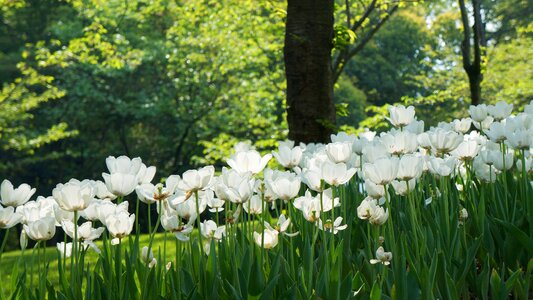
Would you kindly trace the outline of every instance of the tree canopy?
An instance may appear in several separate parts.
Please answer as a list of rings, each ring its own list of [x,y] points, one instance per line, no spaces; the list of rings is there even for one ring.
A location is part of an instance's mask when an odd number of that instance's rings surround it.
[[[222,1],[118,1],[0,0],[0,176],[33,183],[44,190],[73,176],[95,178],[105,156],[123,154],[138,156],[162,169],[162,173],[177,173],[194,166],[212,163],[221,165],[232,147],[239,141],[248,141],[260,151],[269,151],[277,146],[277,141],[288,138],[286,103],[286,80],[283,51],[287,5],[285,1],[226,0]],[[433,125],[435,115],[453,116],[466,115],[464,108],[470,104],[468,79],[463,69],[461,51],[463,32],[459,2],[449,0],[424,2],[364,0],[360,1],[334,1],[331,61],[337,122],[329,125],[332,131],[340,129],[355,131],[366,127],[379,130],[388,127],[377,115],[389,104],[399,102],[415,104],[421,118]],[[480,1],[486,37],[482,60],[481,101],[489,103],[504,100],[521,107],[532,99],[532,6],[528,0]],[[467,1],[466,10],[470,13],[474,7]]]

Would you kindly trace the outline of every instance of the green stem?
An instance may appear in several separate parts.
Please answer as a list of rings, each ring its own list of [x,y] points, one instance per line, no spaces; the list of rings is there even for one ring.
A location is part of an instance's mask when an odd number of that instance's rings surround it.
[[[160,214],[158,214],[158,218],[157,219],[156,224],[153,230],[150,234],[149,244],[148,251],[149,252],[150,252],[152,245],[154,237],[158,229],[160,222]]]
[[[10,228],[7,228],[5,232],[4,238],[0,247],[0,262],[1,264],[2,256],[3,252],[5,247],[7,243],[8,238],[9,236]]]
[[[292,238],[288,237],[289,241],[290,253],[290,258],[291,268],[292,274],[296,274],[295,272],[294,259],[293,242]],[[288,203],[287,207],[289,218],[292,223],[294,223],[294,221],[292,218],[292,210],[290,204]]]
[[[260,264],[261,268],[263,268],[264,250],[264,231],[265,227],[264,224],[265,220],[264,216],[265,212],[265,204],[264,189],[264,185],[262,184],[260,188],[261,190],[261,199],[262,203],[261,218],[261,228],[262,232],[261,233],[261,245]]]
[[[197,224],[199,235],[200,248],[203,248],[202,247],[202,241],[203,243],[201,228],[200,223],[201,225],[199,206],[199,200],[198,191],[196,191],[194,192],[195,198],[195,202],[197,217],[196,222],[197,220]],[[201,250],[203,249],[199,249]]]
[[[308,289],[312,289],[313,287],[312,283],[313,281],[313,275],[314,261],[315,245],[318,235],[318,228],[315,226],[311,226],[313,233],[313,237],[311,247],[311,253],[309,263],[309,269],[310,271],[308,275],[308,286],[307,284]]]
[[[148,203],[148,208],[147,212],[148,216],[147,215],[148,219],[148,231],[151,232],[152,232],[151,221],[151,203]]]
[[[135,218],[135,223],[136,233],[138,237],[140,233],[139,222],[139,203],[140,201],[138,197],[137,196],[136,205],[135,214],[136,220]]]
[[[204,276],[203,271],[203,262],[204,256],[202,231],[200,226],[201,222],[199,206],[199,200],[198,191],[194,191],[195,198],[195,202],[197,217],[196,222],[197,220],[197,224],[199,236],[199,255],[198,259],[199,265],[199,272],[198,274],[200,278],[199,283],[200,291],[202,291],[204,286],[203,281]]]
[[[77,262],[78,246],[77,248],[78,242],[78,232],[77,223],[78,215],[78,211],[74,211],[74,217],[73,221],[74,229],[74,238],[72,244],[71,265],[71,282],[73,283],[77,282],[77,278],[74,278],[77,274],[76,270],[78,261]]]
[[[117,260],[116,264],[117,268],[117,282],[118,286],[119,298],[122,298],[121,284],[122,280],[121,281],[122,270],[121,253],[121,249],[122,241],[120,240],[117,246],[117,252],[118,250],[117,257],[118,257]]]

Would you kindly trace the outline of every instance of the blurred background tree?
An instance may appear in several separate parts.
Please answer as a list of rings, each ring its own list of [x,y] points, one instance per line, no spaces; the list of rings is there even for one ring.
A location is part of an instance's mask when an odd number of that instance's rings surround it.
[[[277,147],[277,141],[288,137],[288,125],[286,121],[286,87],[283,51],[287,3],[283,1],[222,0],[154,1],[0,0],[0,178],[8,178],[17,184],[27,182],[37,187],[39,195],[48,195],[55,184],[72,178],[100,178],[108,155],[140,156],[148,164],[157,166],[159,176],[178,174],[187,169],[205,164],[222,165],[236,142],[247,140],[260,151],[269,151]],[[379,130],[388,126],[379,114],[390,104],[398,102],[417,105],[417,116],[431,126],[438,119],[464,116],[470,101],[468,79],[462,66],[461,43],[463,36],[459,0],[437,0],[405,5],[390,0],[385,7],[378,1],[338,1],[334,2],[334,28],[332,46],[333,99],[337,112],[337,124],[330,124],[332,132],[340,129],[354,132],[364,127]],[[509,101],[520,107],[532,99],[533,15],[531,0],[482,1],[480,6],[485,26],[487,43],[482,62],[481,101],[489,103],[501,100]],[[467,1],[466,10],[473,9]]]

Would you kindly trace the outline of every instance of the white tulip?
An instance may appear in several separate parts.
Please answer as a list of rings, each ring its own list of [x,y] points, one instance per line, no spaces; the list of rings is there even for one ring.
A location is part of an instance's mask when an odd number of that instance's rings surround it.
[[[244,204],[243,205],[244,210],[249,214],[254,215],[258,215],[262,213],[263,209],[263,202],[260,196],[256,194],[252,196],[248,202]]]
[[[347,142],[351,144],[352,144],[357,141],[357,136],[353,134],[348,134],[345,132],[339,132],[336,134],[331,134],[330,136],[331,140],[333,143],[340,142]]]
[[[105,224],[108,230],[114,238],[111,242],[115,245],[121,242],[122,239],[130,234],[133,228],[135,220],[135,214],[130,214],[126,212],[118,212],[120,213],[108,215]]]
[[[72,212],[75,211],[79,211],[83,210],[91,203],[94,198],[95,193],[93,188],[89,181],[85,180],[81,182],[75,179],[71,179],[70,181],[64,184],[59,184],[53,189],[52,193],[53,197],[61,209]]]
[[[367,128],[365,128],[363,132],[359,133],[358,137],[366,139],[368,141],[373,141],[374,138],[376,134],[376,132],[371,131]]]
[[[79,241],[86,242],[91,242],[99,238],[105,229],[104,227],[94,228],[92,226],[92,222],[88,221],[77,227],[77,237]],[[75,230],[74,223],[68,220],[64,220],[61,225],[66,234],[74,240],[75,234]]]
[[[460,120],[456,119],[453,122],[453,130],[459,133],[463,134],[467,133],[470,129],[472,124],[472,119],[468,118],[464,118]]]
[[[412,106],[406,107],[402,105],[397,105],[399,106],[389,106],[388,108],[390,115],[389,120],[393,126],[400,127],[402,127],[407,125],[414,121],[415,111],[414,107]]]
[[[410,191],[414,190],[414,189],[416,185],[416,179],[414,178],[408,181],[397,181],[397,180],[390,182],[393,187],[397,195],[406,196]]]
[[[372,163],[379,159],[384,158],[390,157],[390,154],[386,148],[383,144],[377,141],[372,142],[374,143],[369,143],[364,147],[362,151],[363,153],[363,158],[365,162]]]
[[[433,131],[428,132],[430,143],[432,147],[436,153],[443,154],[448,153],[454,150],[463,140],[463,136],[453,131],[446,130],[438,128]]]
[[[368,219],[372,216],[373,212],[377,206],[377,200],[370,197],[366,197],[368,198],[363,199],[359,206],[357,208],[357,214],[360,219],[364,220]]]
[[[257,245],[261,247],[263,245],[264,250],[265,249],[271,249],[275,247],[278,243],[278,237],[279,233],[278,231],[265,228],[262,234],[258,233],[259,232],[254,232],[254,240]]]
[[[165,201],[173,196],[180,181],[180,176],[176,175],[172,175],[166,178],[165,187],[161,184],[154,185],[150,183],[141,184],[135,188],[136,193],[139,199],[143,202],[149,204],[154,203],[160,201]]]
[[[22,215],[21,215],[16,212],[15,211],[14,207],[8,207],[4,208],[0,205],[0,229],[5,229],[10,228],[16,225],[21,222],[22,218]]]
[[[346,163],[349,161],[352,155],[352,143],[346,142],[334,142],[336,143],[331,143],[327,145],[326,146],[326,153],[331,161],[335,163],[342,163],[340,162]]]
[[[106,157],[106,164],[110,174],[120,173],[123,174],[128,174],[132,175],[136,177],[140,169],[142,164],[142,160],[138,157],[131,159],[126,156],[121,156],[117,158],[113,156]]]
[[[510,116],[512,112],[514,106],[503,101],[500,101],[494,105],[491,105],[487,106],[487,112],[496,120],[501,120],[506,118]]]
[[[370,262],[372,264],[381,263],[384,265],[390,265],[390,261],[392,260],[392,252],[385,252],[383,247],[381,245],[376,251],[376,259],[371,259]]]
[[[163,210],[163,214],[161,214],[161,224],[163,228],[167,231],[174,233],[177,239],[185,242],[189,240],[189,235],[193,229],[192,223],[196,220],[192,219],[186,224],[183,224],[180,220],[177,211],[167,207],[168,208]]]
[[[153,251],[147,246],[144,246],[142,249],[141,254],[141,258],[144,263],[147,264],[149,268],[153,268],[157,263],[157,261],[154,257]]]
[[[353,143],[352,150],[356,155],[361,156],[363,153],[363,149],[366,145],[370,143],[366,138],[357,138]]]
[[[490,125],[494,122],[494,118],[492,116],[488,116],[481,122],[474,122],[474,126],[478,129],[482,131],[485,131],[490,128]]]
[[[423,159],[419,156],[409,154],[401,157],[399,163],[397,178],[400,180],[405,181],[420,177],[422,173],[423,169],[423,165],[424,163]]]
[[[276,198],[287,201],[292,199],[297,196],[301,186],[301,179],[296,174],[289,171],[283,172],[279,171],[265,170],[265,184],[274,194]]]
[[[396,178],[398,172],[399,162],[398,158],[393,157],[391,158],[385,158],[379,159],[373,163],[365,163],[363,167],[363,173],[366,180],[369,180],[376,184],[381,185],[385,185],[389,183]]]
[[[453,152],[452,150],[452,155],[456,156],[459,160],[465,161],[469,161],[471,160],[479,154],[480,148],[479,144],[476,141],[472,140],[466,140],[468,141],[463,141]]]
[[[75,213],[71,211],[67,211],[62,209],[56,204],[53,208],[54,213],[54,217],[56,221],[55,225],[57,226],[61,226],[61,223],[66,220],[70,220],[71,221],[74,219]],[[81,213],[79,214],[78,215],[78,220],[79,218]]]
[[[31,239],[35,241],[44,241],[49,240],[55,235],[56,229],[55,223],[55,219],[51,217],[47,217],[28,223],[27,225],[23,225],[24,230],[26,235]]]
[[[149,183],[152,181],[155,175],[156,171],[156,166],[152,166],[148,167],[143,163],[142,162],[138,172],[136,176],[138,181],[138,185]]]
[[[105,224],[106,220],[108,216],[123,213],[127,213],[128,211],[128,202],[123,202],[119,204],[115,204],[111,202],[107,201],[103,201],[95,208],[96,212],[97,219],[92,221],[100,220],[99,221],[104,224]]]
[[[314,168],[310,169],[304,169],[302,173],[300,174],[302,182],[304,183],[312,190],[319,192],[322,190],[322,186],[321,181],[322,181],[321,170],[317,168]]]
[[[99,180],[95,181],[91,180],[90,182],[95,192],[96,197],[103,200],[113,200],[117,198],[117,196],[109,191],[105,183]]]
[[[196,207],[197,199],[193,196],[186,201],[177,203],[169,202],[170,206],[171,206],[175,209],[179,216],[187,220],[196,220],[197,216]],[[206,208],[207,206],[207,198],[205,192],[202,191],[198,193],[198,203],[200,215]]]
[[[369,219],[368,219],[371,224],[376,225],[381,225],[385,223],[388,220],[389,214],[388,210],[387,210],[380,206],[377,206],[374,210],[372,214]]]
[[[488,129],[483,132],[494,142],[498,143],[503,141],[506,140],[506,132],[507,132],[505,124],[501,122],[495,122],[490,125]]]
[[[106,200],[94,199],[88,206],[87,208],[80,212],[81,217],[82,217],[87,220],[94,221],[99,220],[98,217],[97,210],[98,206],[104,203],[112,203],[108,200]]]
[[[304,196],[296,198],[293,202],[294,207],[301,211],[303,215],[306,220],[313,223],[317,221],[320,217],[321,206],[319,197],[313,197],[308,189]]]
[[[475,157],[473,165],[474,171],[478,178],[486,182],[492,183],[496,181],[497,173],[497,169],[490,166],[484,163],[481,157]]]
[[[427,131],[429,132],[424,132],[419,134],[417,137],[417,141],[420,147],[428,150],[432,148],[430,138],[430,134],[431,132]]]
[[[395,131],[395,132],[384,134],[381,138],[380,136],[380,141],[384,146],[390,154],[397,155],[408,153],[412,153],[418,149],[417,135],[410,132]]]
[[[317,223],[316,222],[318,228],[327,232],[332,232],[333,234],[337,234],[338,232],[347,228],[347,224],[341,225],[343,218],[341,217],[337,217],[334,222],[331,222],[331,220],[327,220],[324,224],[320,218]]]
[[[56,247],[59,252],[62,259],[69,258],[71,257],[72,253],[73,246],[72,242],[67,243],[63,242],[61,242],[56,244]]]
[[[525,160],[525,171],[529,173],[533,172],[533,158],[531,157],[527,157]],[[522,171],[523,169],[522,161],[521,160],[517,160],[516,165],[518,170]],[[507,168],[507,165],[506,166]]]
[[[23,226],[23,230],[22,228],[19,241],[21,250],[24,251],[27,247],[28,241],[28,237]]]
[[[251,178],[251,173],[248,172],[239,174],[237,171],[223,167],[222,171],[222,175],[216,180],[214,188],[217,193],[218,198],[230,201],[238,204],[247,202],[252,196],[255,183],[255,179]]]
[[[224,206],[226,202],[224,200],[217,198],[213,196],[214,197],[206,197],[206,203],[209,208],[209,211],[212,212],[220,212],[224,210]]]
[[[195,170],[189,170],[182,174],[182,180],[178,183],[177,187],[183,191],[188,192],[193,192],[206,189],[209,185],[214,175],[215,170],[213,166],[208,166]]]
[[[526,150],[533,146],[533,129],[520,129],[513,132],[508,132],[507,137],[508,142],[511,147],[517,150]]]
[[[235,153],[227,162],[230,167],[239,173],[242,174],[249,172],[254,175],[260,173],[265,167],[268,162],[272,157],[272,155],[268,154],[262,157],[256,150],[249,150]]]
[[[469,109],[469,113],[472,120],[479,123],[480,122],[484,121],[487,117],[488,114],[487,107],[485,104],[480,104],[482,105],[473,106],[471,105]]]
[[[54,217],[54,207],[57,207],[57,204],[53,198],[49,197],[45,198],[39,195],[36,201],[30,201],[25,204],[21,206],[17,207],[16,212],[22,216],[21,223],[26,224],[45,217]]]
[[[457,164],[457,160],[453,157],[449,157],[445,159],[436,157],[431,157],[429,161],[428,167],[430,172],[435,175],[446,177],[446,176],[450,176],[455,169]]]
[[[322,177],[325,182],[331,185],[336,186],[342,185],[346,183],[354,176],[356,172],[356,168],[348,168],[346,164],[342,163],[337,163],[337,164],[327,161],[322,165]]]
[[[370,198],[378,199],[382,198],[385,194],[385,190],[383,185],[378,185],[367,179],[364,183],[364,188]]]
[[[303,149],[299,146],[294,146],[294,141],[289,141],[285,142],[279,142],[278,152],[273,152],[273,155],[282,166],[286,168],[292,168],[298,166],[302,158],[303,153]]]
[[[415,120],[403,128],[405,132],[406,131],[414,134],[418,134],[417,135],[423,132],[424,132],[424,122],[423,120],[417,121],[419,120]]]
[[[0,203],[4,206],[9,206],[16,207],[24,204],[30,200],[31,196],[36,192],[36,188],[32,188],[27,184],[22,184],[15,189],[13,185],[10,181],[6,179],[1,183],[0,188],[0,199],[1,197]]]
[[[222,239],[222,238],[225,234],[226,230],[225,226],[217,226],[217,225],[214,221],[210,220],[206,220],[199,224],[201,225],[200,226],[203,237],[209,240],[214,239],[218,241]]]
[[[136,176],[131,174],[125,173],[111,173],[113,174],[102,173],[107,189],[112,193],[117,196],[126,196],[132,193],[137,185],[137,180]]]
[[[222,240],[222,239],[226,234],[226,229],[225,225],[221,226],[217,226],[215,222],[211,220],[206,220],[200,224],[201,232],[205,239],[203,246],[205,254],[209,255],[210,252],[211,240],[214,240],[218,242]]]

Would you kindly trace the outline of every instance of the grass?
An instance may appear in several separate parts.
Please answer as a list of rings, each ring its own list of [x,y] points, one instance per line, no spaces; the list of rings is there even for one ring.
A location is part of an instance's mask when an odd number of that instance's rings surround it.
[[[27,280],[30,281],[32,276],[35,281],[39,280],[37,272],[38,264],[37,255],[33,254],[38,252],[31,248],[24,251],[12,251],[4,253],[1,258],[0,277],[0,281],[4,283],[12,283],[10,284],[0,284],[0,293],[2,293],[2,299],[11,294],[16,286],[13,270],[18,269],[19,272],[26,270],[27,274]],[[172,234],[166,233],[166,250],[165,247],[165,233],[155,233],[152,246],[154,254],[159,263],[167,263],[174,260],[176,256],[176,250],[174,246],[175,237]],[[47,279],[54,285],[59,284],[58,263],[58,255],[57,248],[54,246],[45,248],[45,259],[48,264],[49,271]],[[100,256],[94,250],[89,248],[85,260],[86,265],[94,266]],[[142,234],[139,238],[140,247],[148,246],[150,237],[149,234]],[[123,240],[124,245],[128,250],[128,240]],[[102,241],[95,242],[100,249],[102,246]],[[195,230],[191,236],[197,236],[197,231]],[[158,258],[162,257],[162,261]],[[166,257],[163,256],[166,252]]]

